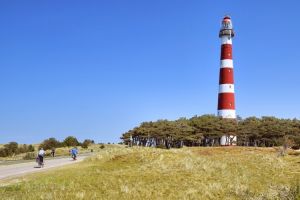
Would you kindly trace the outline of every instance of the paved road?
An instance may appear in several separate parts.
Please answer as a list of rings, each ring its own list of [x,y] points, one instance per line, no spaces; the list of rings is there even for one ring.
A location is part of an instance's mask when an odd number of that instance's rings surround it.
[[[57,167],[76,163],[81,161],[85,158],[89,156],[90,155],[79,155],[77,160],[73,161],[71,157],[66,158],[62,158],[52,159],[49,160],[45,159],[45,164],[44,168],[38,168],[37,163],[33,161],[24,163],[8,165],[6,166],[0,166],[0,180],[3,179],[11,177],[20,176],[29,173],[33,173],[43,171]]]

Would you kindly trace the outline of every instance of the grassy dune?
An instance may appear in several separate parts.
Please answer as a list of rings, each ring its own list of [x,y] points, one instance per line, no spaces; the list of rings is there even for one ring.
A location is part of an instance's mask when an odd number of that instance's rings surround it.
[[[0,198],[6,199],[105,199],[223,199],[298,199],[300,192],[300,156],[296,154],[278,158],[276,149],[248,148],[188,148],[167,150],[147,148],[133,148],[116,147],[104,149],[95,156],[81,163],[51,171],[27,176],[4,183],[0,188]]]

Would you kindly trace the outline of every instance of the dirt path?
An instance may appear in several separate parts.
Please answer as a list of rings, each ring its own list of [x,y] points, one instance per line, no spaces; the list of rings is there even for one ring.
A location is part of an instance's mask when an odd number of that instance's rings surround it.
[[[44,168],[38,168],[37,163],[33,161],[19,164],[15,164],[4,166],[0,166],[0,180],[12,177],[20,176],[29,173],[33,173],[48,170],[57,167],[76,163],[81,161],[90,156],[91,155],[79,155],[77,160],[73,161],[70,157],[66,158],[49,159],[45,159],[45,164]]]

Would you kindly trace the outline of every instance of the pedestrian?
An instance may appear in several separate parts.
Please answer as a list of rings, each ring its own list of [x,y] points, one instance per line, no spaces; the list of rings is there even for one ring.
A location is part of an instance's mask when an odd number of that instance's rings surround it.
[[[55,149],[54,146],[51,150],[51,154],[53,158],[55,155]]]

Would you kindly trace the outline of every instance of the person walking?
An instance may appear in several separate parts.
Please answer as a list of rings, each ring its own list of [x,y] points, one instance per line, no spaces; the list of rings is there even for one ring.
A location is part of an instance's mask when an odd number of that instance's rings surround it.
[[[54,157],[55,155],[55,150],[54,146],[51,150],[51,156]]]

